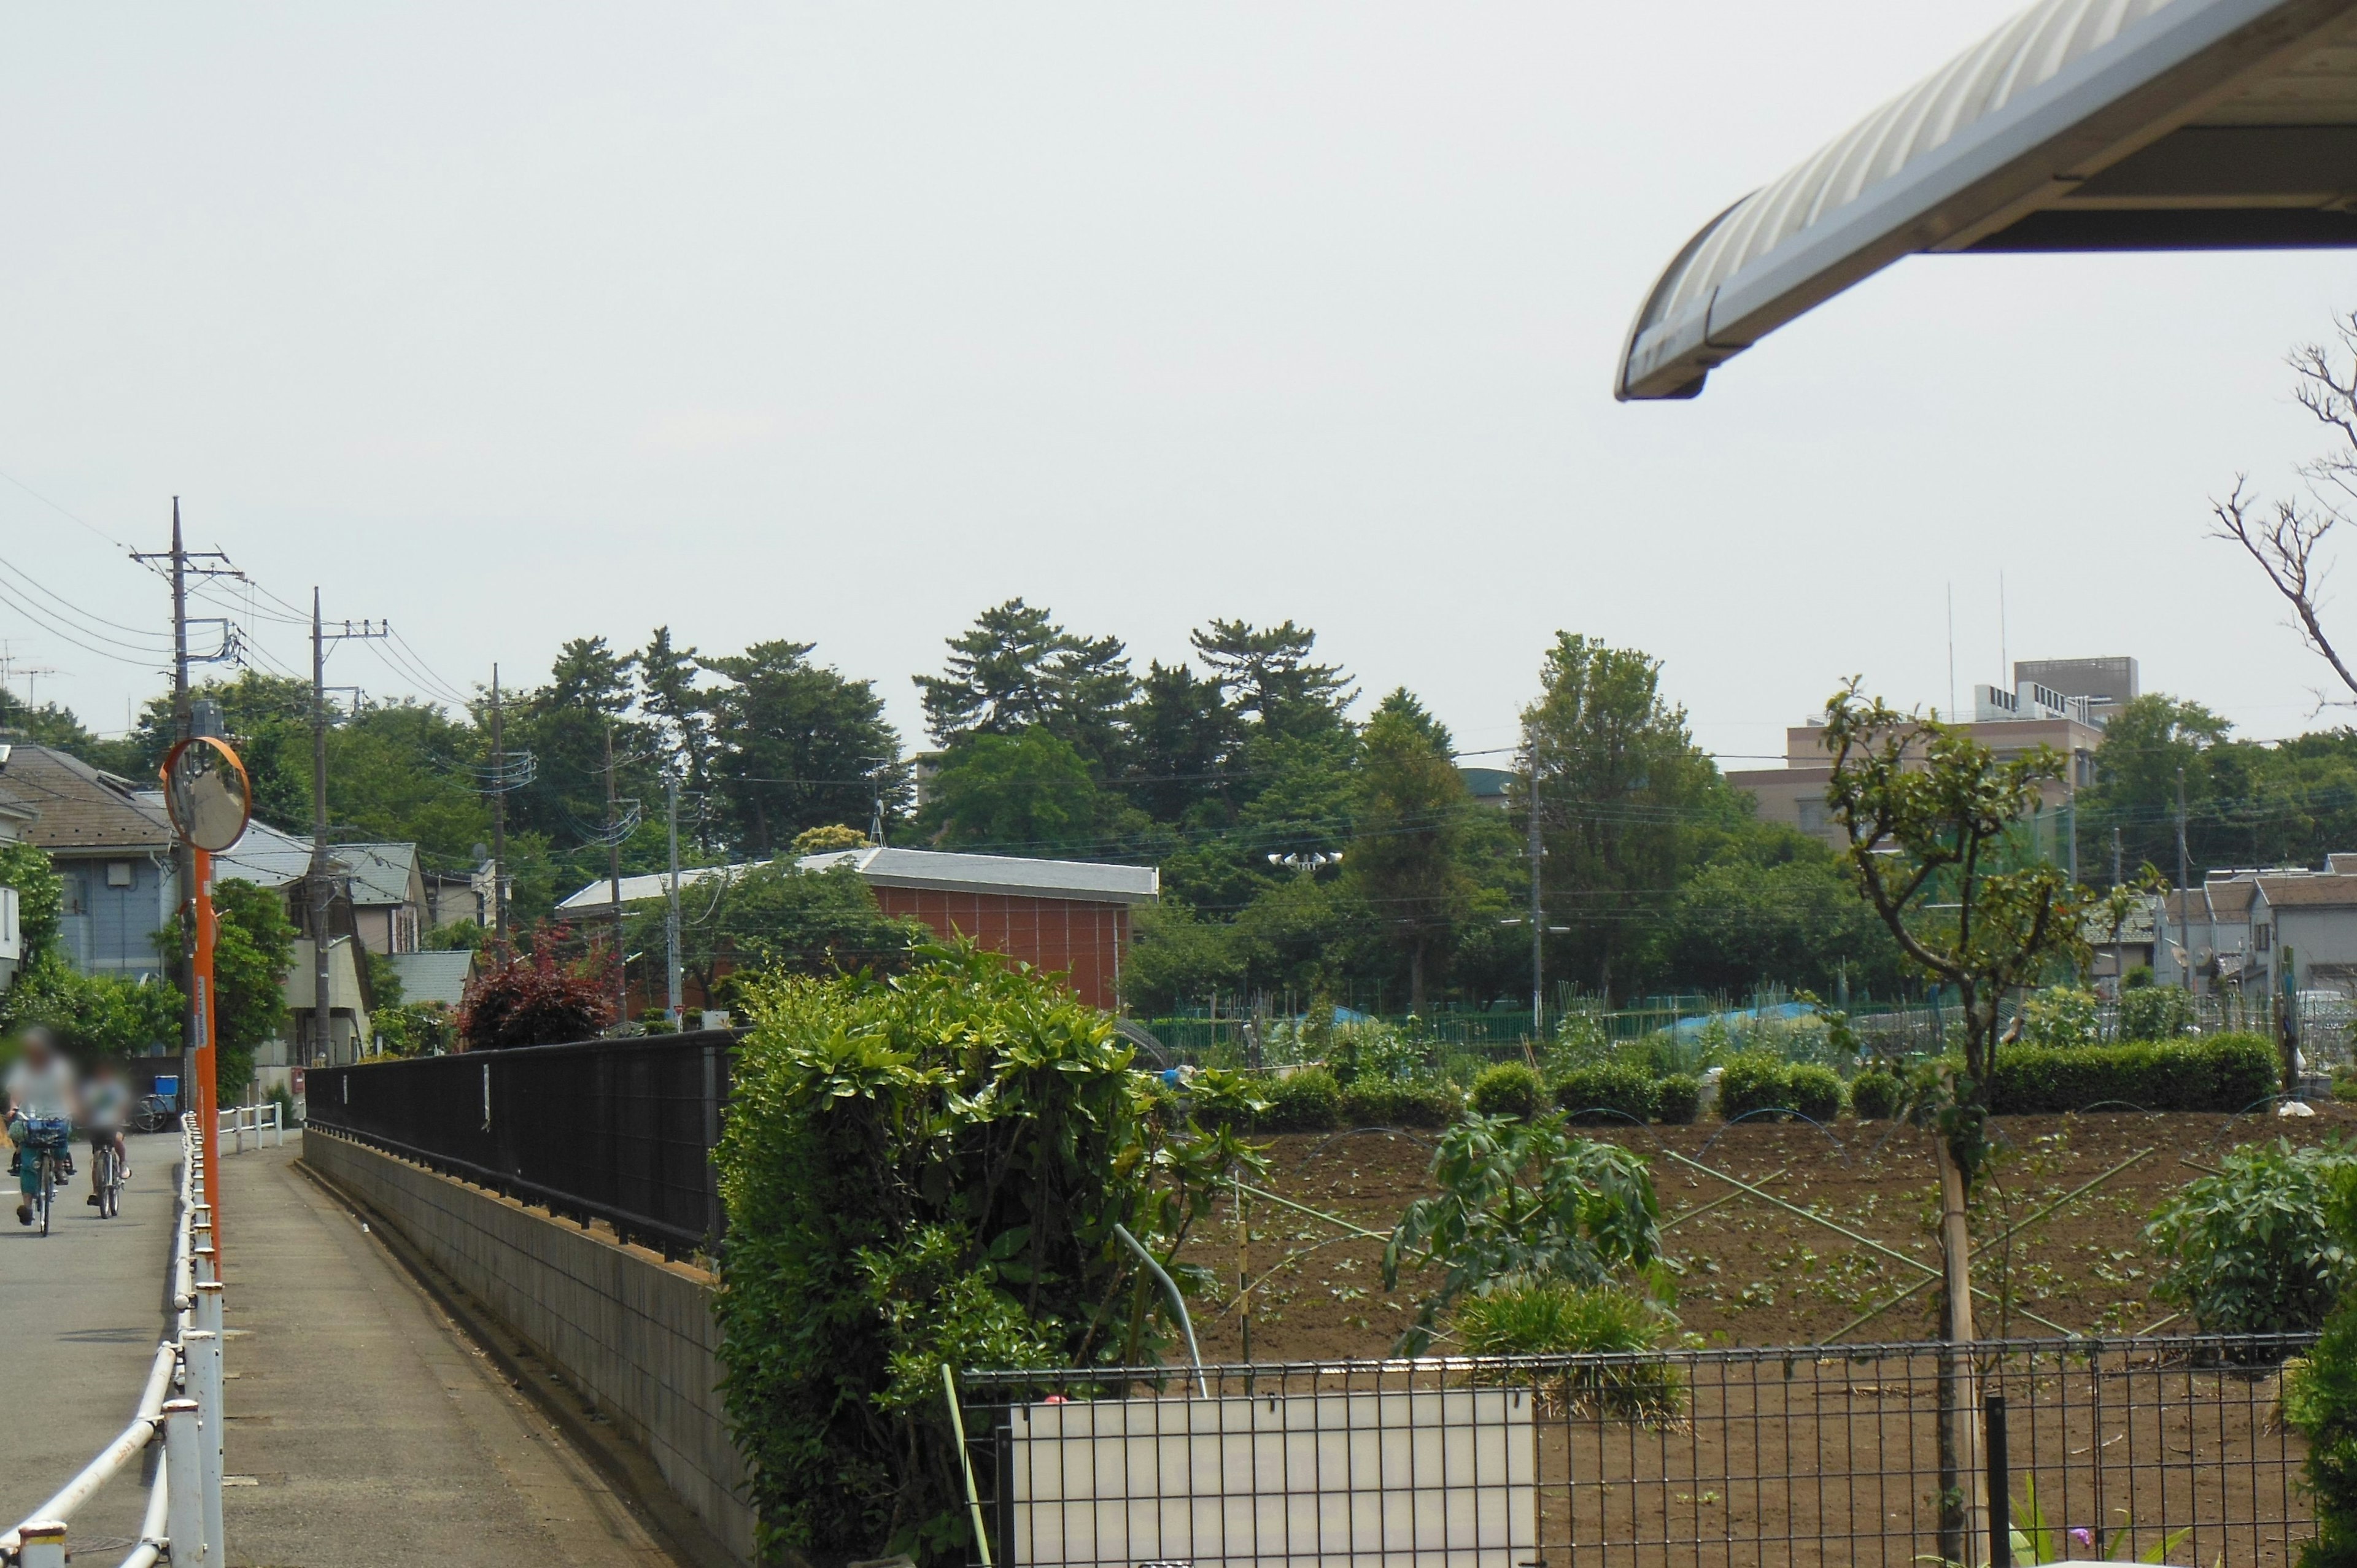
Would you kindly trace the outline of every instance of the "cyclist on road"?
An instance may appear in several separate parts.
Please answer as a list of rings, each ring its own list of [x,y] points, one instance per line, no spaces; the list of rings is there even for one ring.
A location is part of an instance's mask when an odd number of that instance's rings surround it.
[[[19,1036],[19,1052],[5,1076],[6,1131],[16,1151],[11,1164],[19,1180],[20,1200],[16,1211],[20,1225],[31,1225],[34,1199],[40,1190],[39,1159],[27,1157],[37,1131],[35,1123],[70,1123],[75,1107],[73,1071],[46,1028],[33,1025]],[[64,1174],[71,1175],[70,1137],[58,1141],[54,1148]]]
[[[131,1175],[124,1133],[130,1115],[132,1097],[118,1069],[111,1064],[101,1064],[82,1090],[83,1129],[93,1155],[92,1189],[84,1201],[91,1207],[102,1206],[99,1184],[102,1172],[97,1155],[104,1148],[113,1152],[117,1183],[127,1183]]]

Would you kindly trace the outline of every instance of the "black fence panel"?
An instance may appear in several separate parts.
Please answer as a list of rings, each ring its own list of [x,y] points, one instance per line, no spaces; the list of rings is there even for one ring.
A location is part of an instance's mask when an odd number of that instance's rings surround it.
[[[605,1219],[623,1237],[678,1255],[711,1248],[725,1229],[712,1158],[728,1091],[733,1034],[718,1030],[491,1051],[308,1070],[305,1085],[307,1124],[349,1136],[583,1221]]]

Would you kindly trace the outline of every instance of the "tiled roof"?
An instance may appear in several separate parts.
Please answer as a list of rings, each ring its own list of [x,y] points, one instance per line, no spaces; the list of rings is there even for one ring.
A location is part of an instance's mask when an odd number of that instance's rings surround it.
[[[2257,881],[2271,907],[2283,908],[2357,907],[2357,875],[2328,873],[2260,876]]]
[[[797,863],[803,870],[823,871],[846,865],[870,885],[1124,904],[1156,902],[1159,896],[1159,871],[1155,867],[867,846],[801,857]],[[600,877],[557,905],[565,912],[611,908],[609,882]],[[622,877],[619,895],[625,904],[663,897],[666,876],[651,875]],[[717,876],[735,876],[755,867],[749,865],[682,871],[683,889]]]
[[[98,851],[169,849],[175,835],[162,806],[141,800],[142,786],[96,768],[63,752],[34,744],[10,744],[5,762],[0,762],[0,788],[39,813],[25,833],[27,840],[56,854]]]
[[[419,951],[392,954],[388,960],[401,982],[403,1003],[441,1002],[455,1008],[460,1004],[476,955],[471,951],[461,950],[446,951]]]

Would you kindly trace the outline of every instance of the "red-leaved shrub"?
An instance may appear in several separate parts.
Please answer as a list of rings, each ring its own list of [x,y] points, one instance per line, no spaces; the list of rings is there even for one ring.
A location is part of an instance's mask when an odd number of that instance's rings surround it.
[[[487,970],[468,985],[457,1019],[459,1033],[470,1049],[490,1049],[583,1040],[596,1037],[615,1018],[616,1004],[608,985],[586,965],[565,965],[554,959],[552,940],[541,940],[530,955],[512,957]]]

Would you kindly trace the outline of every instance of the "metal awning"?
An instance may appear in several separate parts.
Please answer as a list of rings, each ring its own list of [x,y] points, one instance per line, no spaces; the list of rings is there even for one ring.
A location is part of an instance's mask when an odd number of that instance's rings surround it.
[[[2357,245],[2357,0],[2043,0],[1779,179],[1732,205],[1689,240],[1649,294],[1629,333],[1614,389],[1622,401],[1696,396],[1710,369],[1845,288],[1910,252],[2275,248]]]

